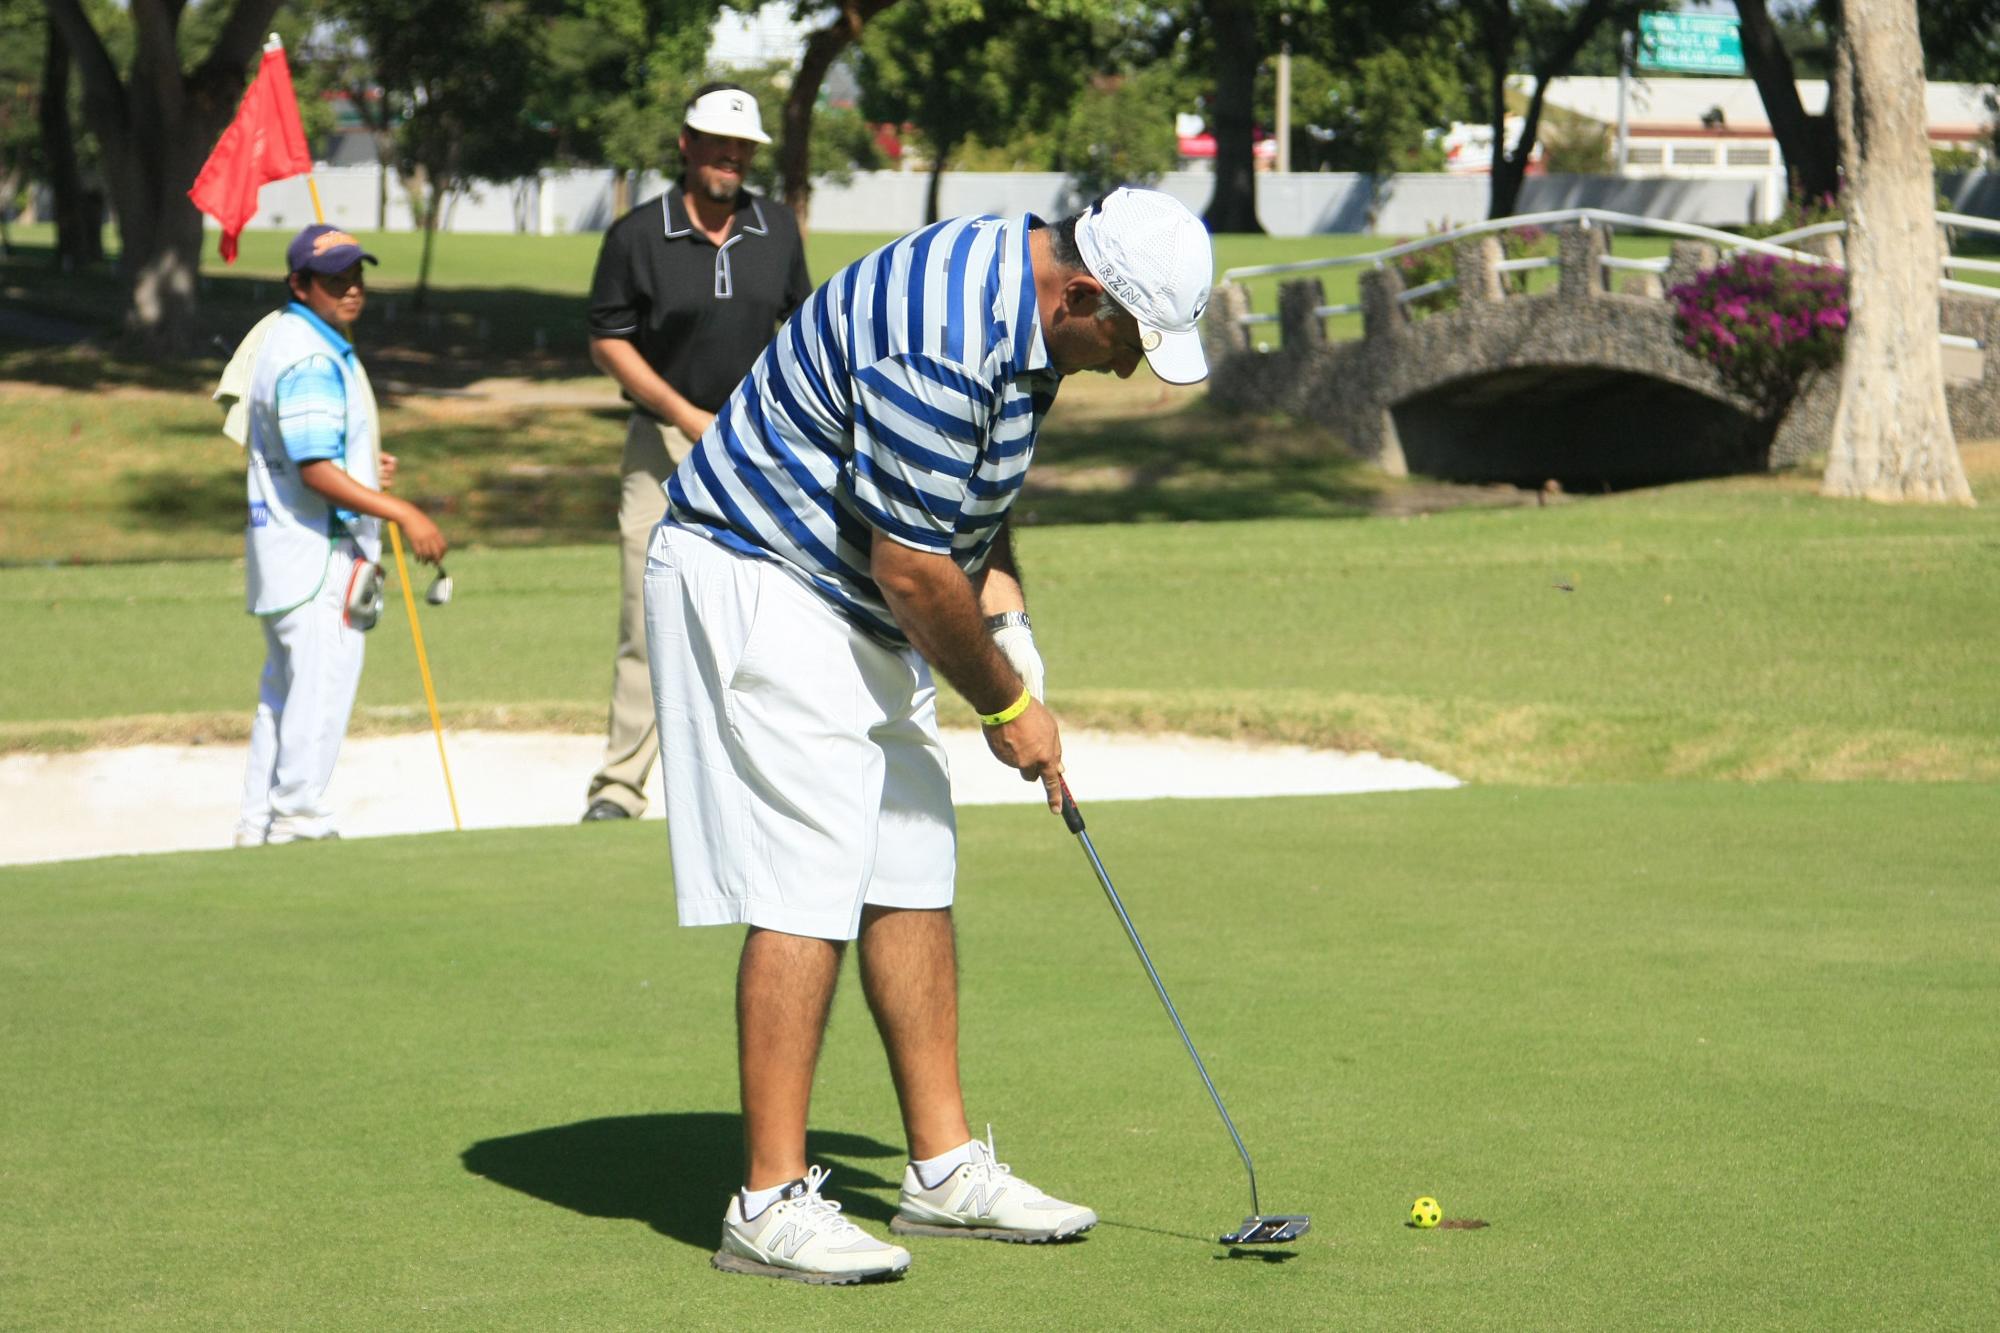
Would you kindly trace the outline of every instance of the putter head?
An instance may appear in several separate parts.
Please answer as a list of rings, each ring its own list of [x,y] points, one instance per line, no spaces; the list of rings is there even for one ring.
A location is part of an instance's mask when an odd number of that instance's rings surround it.
[[[1246,1218],[1238,1231],[1219,1237],[1222,1244],[1237,1245],[1289,1243],[1298,1240],[1310,1229],[1310,1217],[1306,1215],[1254,1215]]]
[[[453,580],[440,565],[436,575],[426,591],[425,598],[428,603],[435,606],[443,606],[450,602],[453,592]]]

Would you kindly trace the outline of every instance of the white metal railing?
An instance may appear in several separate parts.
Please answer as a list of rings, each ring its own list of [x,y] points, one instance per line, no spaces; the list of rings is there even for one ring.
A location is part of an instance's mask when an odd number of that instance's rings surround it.
[[[1533,226],[1553,226],[1570,221],[1634,229],[1714,242],[1721,247],[1750,250],[1808,262],[1819,262],[1817,256],[1706,227],[1587,207],[1495,219],[1471,224],[1362,255],[1338,256],[1277,264],[1232,267],[1222,272],[1223,281],[1363,265],[1384,266],[1387,262],[1409,254],[1494,232]]]
[[[1663,273],[1669,268],[1671,261],[1666,256],[1646,259],[1623,257],[1607,254],[1600,258],[1601,266],[1607,269],[1630,270],[1658,273]]]
[[[1706,227],[1587,207],[1486,220],[1365,254],[1228,268],[1221,275],[1225,282],[1367,265],[1378,268],[1407,255],[1498,231],[1576,223],[1642,231],[1710,242],[1727,252],[1749,251],[1816,265],[1832,262],[1825,257],[1793,248],[1793,243],[1846,231],[1844,219],[1818,223],[1760,240]],[[2000,235],[2000,221],[1953,213],[1938,213],[1938,226]],[[1635,259],[1606,254],[1599,258],[1603,268],[1664,273],[1672,263],[1669,258]],[[1959,257],[1946,253],[1940,265],[1946,274],[1956,271],[2000,273],[2000,261]],[[2000,287],[1954,280],[1941,277],[1940,289],[1950,293],[2000,300]],[[1515,272],[1560,266],[1558,256],[1532,256],[1496,262],[1496,271]],[[1456,286],[1456,278],[1444,278],[1405,290],[1398,297],[1399,303],[1413,302]],[[1319,318],[1360,313],[1360,303],[1318,305],[1312,313]],[[1278,315],[1252,312],[1236,317],[1238,326],[1279,323]]]

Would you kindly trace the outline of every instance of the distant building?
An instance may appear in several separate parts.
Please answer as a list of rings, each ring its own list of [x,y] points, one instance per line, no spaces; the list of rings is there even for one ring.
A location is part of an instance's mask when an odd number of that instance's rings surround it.
[[[1186,171],[1212,171],[1217,151],[1216,139],[1201,116],[1191,113],[1177,113],[1175,117],[1179,169]],[[1260,171],[1273,169],[1276,158],[1277,141],[1261,126],[1253,127],[1253,168]]]
[[[1635,76],[1630,79],[1626,111],[1627,141],[1622,174],[1630,177],[1723,176],[1761,176],[1783,168],[1782,157],[1755,83],[1748,78]],[[1931,82],[1925,88],[1930,143],[1938,147],[1978,151],[1983,162],[1992,163],[1996,88],[1992,85]],[[1608,75],[1553,79],[1548,86],[1545,103],[1615,128],[1619,118],[1619,79]],[[1807,114],[1823,113],[1830,93],[1825,80],[1800,80],[1796,86]],[[1532,79],[1516,75],[1509,84],[1523,93],[1532,92]]]
[[[1491,174],[1493,154],[1493,127],[1487,123],[1454,122],[1444,131],[1426,131],[1426,138],[1439,144],[1444,154],[1447,172],[1455,174]],[[1508,152],[1515,151],[1525,124],[1524,116],[1510,115],[1505,118],[1503,126]],[[1531,153],[1525,175],[1542,175],[1541,146],[1538,142]]]

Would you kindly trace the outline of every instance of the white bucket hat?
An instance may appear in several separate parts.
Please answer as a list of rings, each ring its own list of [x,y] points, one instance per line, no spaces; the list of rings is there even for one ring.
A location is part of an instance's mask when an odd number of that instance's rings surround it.
[[[684,120],[685,127],[715,136],[739,139],[769,145],[772,141],[762,128],[760,114],[755,98],[747,91],[731,88],[712,91],[698,98],[689,107]]]
[[[1155,375],[1166,383],[1185,384],[1202,380],[1209,373],[1197,326],[1207,304],[1213,277],[1212,247],[1206,227],[1183,205],[1167,193],[1121,187],[1097,202],[1077,220],[1076,245],[1089,272],[1138,323],[1146,358]]]

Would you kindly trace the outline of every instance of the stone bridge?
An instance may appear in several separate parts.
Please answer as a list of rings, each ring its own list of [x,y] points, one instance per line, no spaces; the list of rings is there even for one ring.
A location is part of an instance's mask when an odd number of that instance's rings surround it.
[[[1823,451],[1830,436],[1838,376],[1821,374],[1776,421],[1726,385],[1718,371],[1683,348],[1665,292],[1717,263],[1719,251],[1707,242],[1676,240],[1665,264],[1610,258],[1604,222],[1586,214],[1561,224],[1557,258],[1506,263],[1491,232],[1450,242],[1456,279],[1407,291],[1390,252],[1376,258],[1360,282],[1363,337],[1330,343],[1324,320],[1355,307],[1329,307],[1316,276],[1282,282],[1279,297],[1280,347],[1264,352],[1253,336],[1269,319],[1251,314],[1246,289],[1229,280],[1215,290],[1203,327],[1211,365],[1210,400],[1230,410],[1280,412],[1330,425],[1359,453],[1391,473],[1536,485],[1553,478],[1572,490],[1630,486],[1784,466]],[[1941,306],[1953,427],[1961,439],[2000,435],[2000,302],[1952,287]],[[1531,295],[1507,291],[1506,271],[1551,265],[1559,270],[1554,287]],[[1443,287],[1456,288],[1457,307],[1419,315],[1411,299]],[[1823,235],[1799,246],[1838,259],[1839,238]]]

